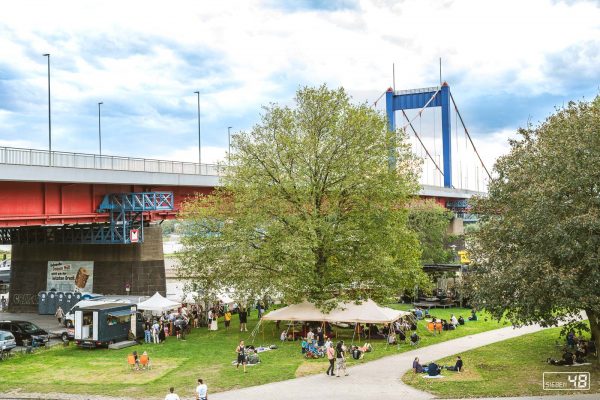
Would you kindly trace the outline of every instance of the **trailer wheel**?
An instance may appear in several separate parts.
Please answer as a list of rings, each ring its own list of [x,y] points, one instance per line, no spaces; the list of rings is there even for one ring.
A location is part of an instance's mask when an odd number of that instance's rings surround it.
[[[63,332],[61,335],[61,339],[63,342],[67,342],[69,340],[67,332]]]

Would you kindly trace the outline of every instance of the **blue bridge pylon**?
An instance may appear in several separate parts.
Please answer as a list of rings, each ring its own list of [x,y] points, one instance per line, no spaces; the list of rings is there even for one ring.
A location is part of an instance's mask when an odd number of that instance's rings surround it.
[[[443,160],[443,169],[444,187],[453,188],[452,177],[451,131],[451,125],[450,102],[451,100],[450,87],[445,81],[440,87],[435,87],[394,92],[390,87],[386,93],[386,112],[388,120],[388,129],[393,132],[396,130],[395,111],[401,110],[418,109],[423,109],[427,107],[441,107]]]

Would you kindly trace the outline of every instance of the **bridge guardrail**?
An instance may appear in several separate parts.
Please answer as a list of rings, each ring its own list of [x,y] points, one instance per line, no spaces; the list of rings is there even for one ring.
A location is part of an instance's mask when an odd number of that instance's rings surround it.
[[[186,162],[138,158],[130,157],[100,155],[57,151],[52,151],[51,157],[47,150],[27,149],[7,147],[0,146],[0,164],[36,166],[48,166],[68,168],[98,169],[107,170],[139,172],[152,172],[197,175],[205,175],[218,176],[223,175],[223,169],[216,164],[202,164]]]

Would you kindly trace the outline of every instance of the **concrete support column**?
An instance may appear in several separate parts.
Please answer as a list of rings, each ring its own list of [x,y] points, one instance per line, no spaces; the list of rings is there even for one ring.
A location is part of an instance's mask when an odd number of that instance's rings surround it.
[[[158,292],[166,296],[166,289],[162,234],[161,226],[144,227],[144,243],[123,245],[102,245],[76,244],[72,245],[56,244],[16,244],[12,246],[11,285],[9,311],[37,311],[37,293],[46,289],[48,261],[94,261],[93,277],[93,292],[106,295],[126,295],[126,284],[130,285],[130,295],[139,295],[148,296]]]

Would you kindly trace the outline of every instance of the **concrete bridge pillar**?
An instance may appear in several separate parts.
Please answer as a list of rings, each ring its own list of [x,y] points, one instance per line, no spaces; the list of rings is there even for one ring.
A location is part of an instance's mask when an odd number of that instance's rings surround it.
[[[93,292],[106,295],[127,295],[126,286],[130,286],[129,295],[148,296],[158,292],[166,296],[166,290],[162,230],[160,226],[144,227],[144,243],[138,244],[95,245],[85,244],[12,244],[11,280],[9,310],[14,312],[27,311],[37,312],[37,296],[40,291],[47,290],[48,261],[93,261]]]

